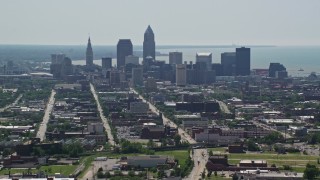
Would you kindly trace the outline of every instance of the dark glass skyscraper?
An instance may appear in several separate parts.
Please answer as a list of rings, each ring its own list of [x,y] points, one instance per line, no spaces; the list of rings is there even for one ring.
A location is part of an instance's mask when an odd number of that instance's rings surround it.
[[[223,70],[223,75],[226,76],[233,76],[237,73],[235,73],[236,53],[232,52],[226,52],[221,54],[221,63]]]
[[[276,77],[276,73],[279,72],[286,71],[286,69],[283,64],[277,63],[270,63],[269,68],[269,77]]]
[[[133,47],[132,43],[130,39],[121,39],[118,41],[117,48],[117,67],[118,69],[125,66],[125,57],[133,54]]]
[[[239,76],[246,76],[250,75],[250,48],[240,47],[242,48],[236,48],[236,74]]]
[[[90,38],[89,36],[86,52],[86,66],[89,67],[93,66],[93,52]]]
[[[153,30],[151,29],[150,25],[149,25],[144,34],[143,51],[143,60],[147,59],[146,58],[146,57],[151,56],[155,61],[155,43]]]

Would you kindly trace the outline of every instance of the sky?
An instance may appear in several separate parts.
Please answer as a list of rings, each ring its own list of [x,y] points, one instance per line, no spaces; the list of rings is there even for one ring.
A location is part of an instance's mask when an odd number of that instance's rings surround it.
[[[38,44],[61,45],[85,45],[89,34],[94,45],[115,45],[119,39],[130,38],[134,45],[141,45],[143,41],[143,33],[149,24],[155,32],[156,45],[229,45],[233,44],[240,45],[320,45],[320,0],[0,0],[0,44]]]

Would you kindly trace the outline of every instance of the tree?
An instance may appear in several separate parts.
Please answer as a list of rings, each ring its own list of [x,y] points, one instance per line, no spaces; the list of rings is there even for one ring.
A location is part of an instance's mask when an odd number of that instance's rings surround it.
[[[111,176],[110,172],[108,170],[105,174],[106,179],[107,178],[110,178]]]
[[[163,169],[160,169],[157,174],[158,179],[162,179],[165,175],[165,173]]]
[[[211,149],[209,152],[209,156],[213,156],[213,151]]]
[[[131,171],[128,172],[128,174],[130,177],[134,177],[135,176],[135,172],[131,170]]]
[[[155,147],[155,144],[152,139],[149,139],[148,144],[147,142],[147,147],[151,148]]]
[[[102,171],[98,171],[97,173],[97,177],[100,178],[104,178],[105,176],[103,172]]]
[[[69,154],[70,157],[78,157],[79,155],[80,154],[84,152],[84,149],[80,142],[73,142],[70,144],[65,144],[63,147],[63,151],[65,154]]]
[[[233,180],[238,180],[239,178],[237,174],[235,173],[232,177]]]
[[[179,146],[180,145],[181,137],[179,134],[176,134],[174,137],[174,141],[176,146]]]
[[[259,151],[260,149],[257,144],[253,141],[252,140],[248,140],[247,142],[247,146],[249,151]]]
[[[316,178],[319,174],[320,173],[318,168],[314,165],[310,165],[309,163],[306,165],[306,169],[305,169],[303,177],[306,179],[310,179],[311,180]]]
[[[11,154],[12,153],[10,148],[5,148],[3,151],[3,156],[5,157]]]
[[[40,147],[34,147],[33,150],[33,154],[34,156],[38,156],[41,157],[45,155],[45,151]]]
[[[206,174],[205,172],[205,168],[201,174],[202,179],[204,179]]]

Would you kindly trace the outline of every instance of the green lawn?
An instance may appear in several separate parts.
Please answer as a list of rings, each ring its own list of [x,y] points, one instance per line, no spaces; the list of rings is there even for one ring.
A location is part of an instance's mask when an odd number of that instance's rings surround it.
[[[222,147],[218,147],[214,148],[209,148],[209,150],[211,150],[215,153],[216,152],[225,153],[227,149],[228,148]]]
[[[269,166],[273,164],[282,169],[283,165],[288,165],[292,167],[294,172],[303,172],[307,163],[311,164],[316,165],[320,167],[317,163],[318,156],[305,155],[297,154],[273,154],[269,153],[255,154],[248,154],[242,153],[244,154],[228,154],[228,162],[233,165],[237,164],[242,160],[246,159],[251,160],[266,160]]]
[[[293,160],[317,160],[318,157],[319,159],[319,156],[304,155],[298,154],[263,154],[265,153],[257,154],[252,154],[240,153],[236,153],[234,154],[230,154],[228,155],[229,159],[269,159],[284,160],[288,160],[286,159]]]
[[[53,165],[49,166],[43,166],[39,169],[46,172],[48,172],[48,174],[51,174],[60,173],[68,176],[69,175],[73,173],[77,167],[77,165]]]
[[[174,156],[174,158],[178,160],[180,165],[183,166],[185,165],[185,161],[189,155],[188,150],[175,150],[171,151],[161,151],[155,152],[155,155],[163,155]]]
[[[44,171],[49,173],[48,174],[60,173],[64,175],[68,175],[73,173],[77,166],[75,165],[52,165],[50,166],[42,166],[40,169],[40,171]],[[27,173],[28,171],[28,169],[3,169],[0,171],[0,175],[2,175],[9,174],[9,170],[11,174],[19,173],[19,174],[24,172]],[[35,169],[31,169],[30,171],[33,173],[35,173],[39,170]]]

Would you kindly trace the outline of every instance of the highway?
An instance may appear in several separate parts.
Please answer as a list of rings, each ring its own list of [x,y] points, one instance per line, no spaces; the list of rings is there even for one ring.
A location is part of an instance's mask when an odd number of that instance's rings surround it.
[[[224,102],[216,100],[219,104],[221,111],[227,114],[231,114],[231,113],[228,107]]]
[[[90,89],[93,95],[96,102],[98,111],[99,111],[100,117],[104,126],[106,133],[107,131],[108,139],[108,143],[111,145],[115,145],[114,139],[112,133],[111,134],[111,129],[107,118],[104,115],[103,110],[100,104],[98,96],[94,87],[90,82]]]
[[[193,159],[194,163],[194,167],[188,177],[187,177],[183,179],[189,180],[200,179],[201,177],[202,172],[206,169],[206,165],[208,158],[208,153],[207,149],[194,149]],[[207,171],[206,174],[207,176]]]
[[[169,119],[163,115],[162,114],[163,124],[166,125],[170,125],[170,126],[178,129],[178,133],[181,137],[181,139],[190,143],[191,144],[196,144],[196,141],[187,133],[181,128],[179,127],[173,122]],[[158,115],[159,115],[159,110],[152,104],[148,101],[143,98],[143,96],[142,96],[133,89],[131,87],[131,91],[135,93],[136,94],[138,94],[140,99],[141,99],[145,102],[149,104],[149,108],[150,110]]]
[[[2,108],[0,108],[0,112],[2,112],[11,107],[16,106],[18,102],[22,97],[24,95],[20,94],[15,100],[13,103],[6,106]]]
[[[207,149],[194,149],[194,154],[193,152],[192,158],[194,162],[194,166],[189,176],[183,179],[192,180],[201,178],[201,174],[204,170],[206,167],[207,160],[208,158],[208,154]],[[196,144],[197,142],[187,133],[181,128],[179,127],[173,122],[169,119],[163,115],[162,114],[163,123],[166,124],[170,125],[171,127],[178,128],[178,134],[180,135],[182,140],[189,142],[191,144]],[[152,104],[148,101],[146,100],[138,93],[133,89],[130,90],[140,96],[138,97],[149,104],[149,109],[155,113],[159,115],[159,110]],[[198,163],[199,161],[199,165]]]
[[[56,92],[53,90],[52,89],[51,94],[49,100],[48,100],[44,116],[43,115],[43,120],[39,127],[39,129],[36,136],[38,139],[39,137],[41,141],[44,141],[45,139],[45,133],[47,129],[47,124],[50,118],[50,115],[53,109],[54,104],[55,100],[54,95],[55,97]]]

